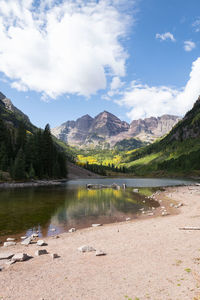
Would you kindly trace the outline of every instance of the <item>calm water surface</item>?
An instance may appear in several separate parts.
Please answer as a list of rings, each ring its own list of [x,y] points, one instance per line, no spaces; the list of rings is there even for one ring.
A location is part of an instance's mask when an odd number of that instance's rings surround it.
[[[90,226],[94,223],[103,223],[103,224],[121,221],[124,221],[127,217],[136,218],[142,207],[146,210],[153,206],[156,207],[160,204],[152,200],[147,200],[143,204],[144,196],[152,193],[155,187],[190,184],[195,182],[184,180],[156,179],[92,179],[90,180],[76,180],[70,181],[66,184],[58,187],[44,187],[16,189],[4,189],[0,190],[0,241],[4,241],[9,236],[19,237],[23,235],[29,235],[38,230],[41,236],[47,236],[66,231],[73,227],[77,228],[82,228]],[[125,182],[128,188],[125,190],[104,189],[98,190],[86,190],[86,183],[111,184],[114,182],[121,185]],[[133,193],[133,187],[140,187],[141,194]],[[54,232],[50,231],[53,227],[57,230]]]

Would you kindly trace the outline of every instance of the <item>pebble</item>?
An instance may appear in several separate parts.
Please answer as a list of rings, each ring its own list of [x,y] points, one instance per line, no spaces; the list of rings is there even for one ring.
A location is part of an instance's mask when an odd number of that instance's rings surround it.
[[[33,238],[34,238],[38,237],[38,233],[34,233],[30,236]]]
[[[35,253],[35,256],[40,256],[41,255],[48,254],[47,250],[45,249],[39,249],[41,250],[37,250]]]
[[[125,219],[127,220],[125,221],[128,221],[132,219],[129,217]]]
[[[46,246],[47,244],[43,241],[45,240],[38,240],[37,243],[38,246]]]
[[[11,261],[16,262],[21,262],[26,260],[30,257],[25,253],[19,253],[15,254],[12,258]]]
[[[170,214],[169,213],[165,211],[163,213],[162,211],[162,216],[166,216]]]
[[[56,253],[52,253],[51,255],[52,259],[60,258],[59,257],[57,253]]]
[[[184,205],[181,203],[179,203],[179,204],[174,207],[176,208],[178,208]]]
[[[101,250],[97,250],[95,254],[95,256],[105,256],[107,254],[105,252]]]
[[[97,250],[92,247],[92,246],[84,245],[78,248],[79,251],[84,253],[85,252],[90,252],[95,251]]]
[[[92,224],[92,227],[97,227],[102,226],[102,224]]]
[[[32,240],[32,237],[29,237],[25,239],[21,242],[22,245],[26,245],[26,246],[30,244]]]
[[[75,232],[77,230],[75,228],[71,228],[71,230],[70,228],[68,232],[71,233]]]
[[[4,247],[7,247],[16,245],[16,242],[4,242]]]
[[[53,239],[57,239],[61,237],[58,235],[52,237]]]

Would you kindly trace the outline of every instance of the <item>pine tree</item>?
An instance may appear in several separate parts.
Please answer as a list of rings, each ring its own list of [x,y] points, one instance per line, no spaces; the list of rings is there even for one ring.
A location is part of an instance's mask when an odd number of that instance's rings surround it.
[[[14,162],[13,173],[12,175],[14,179],[19,180],[24,179],[26,178],[25,165],[25,157],[22,149],[21,148],[18,152]]]

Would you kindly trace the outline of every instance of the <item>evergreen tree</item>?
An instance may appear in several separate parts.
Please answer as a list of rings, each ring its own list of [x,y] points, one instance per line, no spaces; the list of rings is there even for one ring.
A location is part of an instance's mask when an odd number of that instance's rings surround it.
[[[13,175],[12,173],[14,179],[19,180],[24,179],[26,178],[25,165],[25,158],[22,148],[18,151],[18,152],[14,162],[13,173]]]

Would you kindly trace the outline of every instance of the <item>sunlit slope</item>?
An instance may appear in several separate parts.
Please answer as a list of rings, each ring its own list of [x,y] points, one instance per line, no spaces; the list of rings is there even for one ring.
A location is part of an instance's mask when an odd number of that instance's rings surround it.
[[[161,173],[186,174],[200,174],[200,96],[193,107],[177,125],[172,129],[168,135],[161,140],[141,149],[126,154],[121,161],[121,165],[126,166],[130,172],[139,175],[154,173],[163,174]]]

